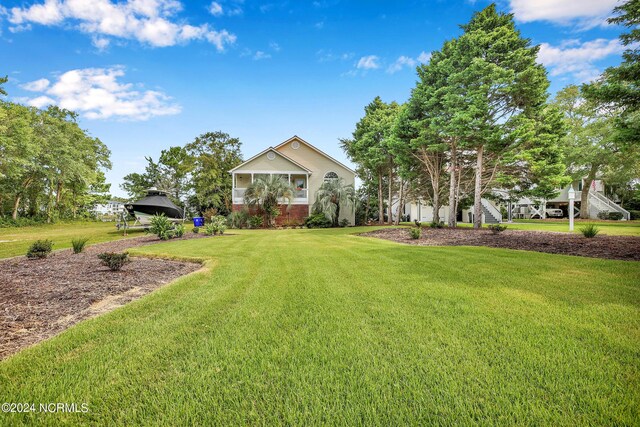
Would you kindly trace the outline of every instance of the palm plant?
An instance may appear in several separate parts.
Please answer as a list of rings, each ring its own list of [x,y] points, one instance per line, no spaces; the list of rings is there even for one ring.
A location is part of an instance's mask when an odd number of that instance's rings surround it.
[[[314,211],[323,213],[333,224],[334,226],[338,226],[338,220],[341,208],[349,207],[353,210],[356,199],[356,194],[353,185],[346,185],[343,178],[339,178],[324,182],[315,194],[316,200],[313,206]]]
[[[245,203],[248,207],[256,206],[263,215],[265,226],[273,226],[275,219],[279,213],[279,204],[287,203],[287,208],[289,208],[295,196],[295,188],[288,182],[278,175],[271,175],[268,177],[262,178],[258,178],[246,188],[244,197]]]

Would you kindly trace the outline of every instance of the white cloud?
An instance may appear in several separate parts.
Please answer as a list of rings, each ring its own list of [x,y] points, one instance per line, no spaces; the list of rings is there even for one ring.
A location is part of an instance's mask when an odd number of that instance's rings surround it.
[[[85,117],[91,119],[107,119],[146,120],[152,117],[178,114],[181,110],[180,106],[171,102],[171,98],[162,92],[154,90],[135,90],[131,83],[122,83],[117,80],[126,74],[122,67],[114,67],[106,69],[96,68],[76,69],[63,73],[52,85],[46,78],[27,83],[23,87],[35,92],[43,92],[42,95],[25,100],[28,104],[39,107],[53,104],[80,113]]]
[[[417,65],[417,61],[407,56],[400,56],[396,61],[387,68],[387,73],[393,74],[401,70],[405,67],[412,68]]]
[[[353,53],[349,53],[335,54],[330,50],[321,49],[316,52],[316,57],[318,58],[318,62],[322,63],[327,62],[331,62],[339,60],[344,61],[352,59],[355,55]]]
[[[320,21],[316,23],[315,22],[314,26],[316,29],[320,30],[324,28],[325,23],[324,21]]]
[[[255,60],[270,59],[271,57],[271,55],[262,51],[256,51],[254,55],[253,54],[253,59]]]
[[[96,36],[92,36],[92,42],[93,46],[97,48],[100,51],[107,49],[110,44],[110,40],[108,38]]]
[[[217,16],[221,16],[225,13],[220,3],[213,1],[209,7],[209,12],[214,16],[219,17]]]
[[[421,52],[417,59],[418,62],[424,64],[428,63],[430,61],[431,57],[432,56],[430,52],[426,52],[424,51],[422,52]]]
[[[28,91],[38,92],[42,92],[43,91],[49,86],[50,82],[48,79],[44,78],[37,80],[23,84],[23,85],[20,87]]]
[[[8,12],[13,29],[27,29],[30,23],[52,26],[70,24],[83,31],[101,39],[112,37],[134,40],[156,47],[170,46],[195,40],[204,40],[214,44],[219,51],[224,50],[225,46],[235,42],[236,36],[225,30],[217,31],[205,24],[194,26],[175,19],[175,14],[182,9],[181,3],[175,0],[128,0],[124,1],[100,0],[45,0],[44,2],[21,8],[16,6]],[[100,44],[105,45],[104,40]]]
[[[378,69],[380,66],[378,62],[379,61],[379,57],[375,55],[368,55],[370,56],[365,56],[360,58],[357,63],[356,66],[357,69],[369,70],[372,69]]]
[[[511,11],[518,20],[522,22],[528,22],[540,20],[554,22],[560,24],[567,25],[577,20],[581,22],[585,27],[593,27],[599,25],[603,25],[607,16],[611,14],[614,7],[618,4],[618,0],[510,0]]]
[[[269,46],[273,51],[277,52],[281,51],[281,48],[279,44],[275,42],[271,42],[270,41]]]
[[[609,40],[605,39],[597,39],[590,41],[584,43],[578,40],[573,39],[564,41],[559,46],[553,46],[547,43],[541,43],[538,57],[538,61],[548,67],[552,76],[567,75],[572,75],[574,79],[580,82],[584,82],[589,81],[595,78],[600,74],[600,70],[593,63],[609,56],[622,53],[624,49],[618,39]]]

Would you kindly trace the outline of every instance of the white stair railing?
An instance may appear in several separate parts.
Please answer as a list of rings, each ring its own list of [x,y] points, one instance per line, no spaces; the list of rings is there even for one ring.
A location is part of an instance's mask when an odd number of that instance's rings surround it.
[[[626,210],[605,196],[597,192],[593,191],[589,191],[589,203],[595,206],[599,212],[606,211],[612,212],[610,211],[618,212],[622,213],[624,219],[629,221],[630,217],[630,213]]]

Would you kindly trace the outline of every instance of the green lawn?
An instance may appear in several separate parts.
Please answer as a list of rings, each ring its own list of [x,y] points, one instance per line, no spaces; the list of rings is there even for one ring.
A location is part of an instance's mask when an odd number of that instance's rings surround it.
[[[599,227],[602,234],[613,235],[621,235],[640,236],[640,221],[604,221],[578,220],[575,222],[574,233],[580,233],[579,228],[587,224],[593,223]],[[521,230],[537,230],[542,231],[565,232],[569,232],[569,225],[568,220],[550,220],[546,221],[540,220],[514,220],[514,223],[510,224],[506,222],[504,224],[508,226],[508,229]],[[459,226],[472,226],[472,224],[462,223],[458,223]]]
[[[88,244],[110,241],[123,238],[123,232],[116,230],[114,222],[77,222],[76,223],[48,224],[36,226],[4,228],[0,228],[0,258],[4,258],[21,255],[25,255],[29,246],[36,240],[41,239],[49,239],[54,241],[54,249],[71,248],[71,240],[75,237],[80,237],[84,236],[90,238]],[[129,232],[130,237],[141,236],[144,232],[141,230],[134,230]]]
[[[45,424],[186,425],[429,425],[637,425],[640,419],[640,263],[604,260],[474,247],[417,247],[350,235],[355,229],[324,230],[242,231],[232,236],[164,243],[136,249],[139,254],[204,257],[206,270],[186,277],[114,312],[77,325],[57,337],[0,362],[0,402],[87,402],[90,410],[85,414],[0,414],[0,426],[38,421]]]

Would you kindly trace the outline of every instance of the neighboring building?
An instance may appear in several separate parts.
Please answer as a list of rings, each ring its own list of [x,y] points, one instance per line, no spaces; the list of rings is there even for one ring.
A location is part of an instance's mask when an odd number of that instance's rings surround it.
[[[346,166],[297,136],[293,137],[274,147],[270,147],[256,155],[230,171],[233,178],[233,211],[238,211],[244,208],[244,194],[247,187],[256,179],[262,176],[273,175],[279,175],[295,186],[296,190],[295,198],[288,210],[286,204],[281,205],[281,214],[277,219],[277,224],[281,224],[286,221],[301,221],[310,214],[317,190],[327,180],[343,178],[347,185],[355,185],[355,172]],[[341,207],[340,219],[346,219],[353,225],[355,221],[355,209]]]
[[[124,207],[124,203],[118,201],[110,200],[108,202],[101,204],[95,204],[92,210],[93,213],[98,216],[116,215],[122,211]]]
[[[523,198],[510,205],[506,203],[498,203],[493,200],[482,198],[483,223],[498,223],[507,218],[510,206],[513,220],[522,219],[540,218],[544,208],[546,217],[555,217],[568,218],[569,212],[569,204],[568,191],[571,186],[565,186],[555,198],[547,200],[545,204],[527,198]],[[597,219],[600,212],[618,212],[622,214],[623,219],[630,220],[630,213],[612,200],[605,196],[605,187],[603,181],[594,179],[589,192],[589,218]],[[411,221],[418,220],[422,222],[431,222],[433,218],[433,208],[427,204],[416,202],[406,203],[404,211]],[[581,199],[584,180],[578,180],[571,184],[575,191],[575,205],[574,216],[579,216],[581,203]],[[457,219],[462,222],[473,222],[472,208],[462,210],[462,215]],[[440,220],[448,222],[448,206],[443,206],[440,211]],[[500,190],[493,190],[497,195],[506,200],[506,193]],[[562,216],[559,211],[556,216],[554,211],[561,210]]]

